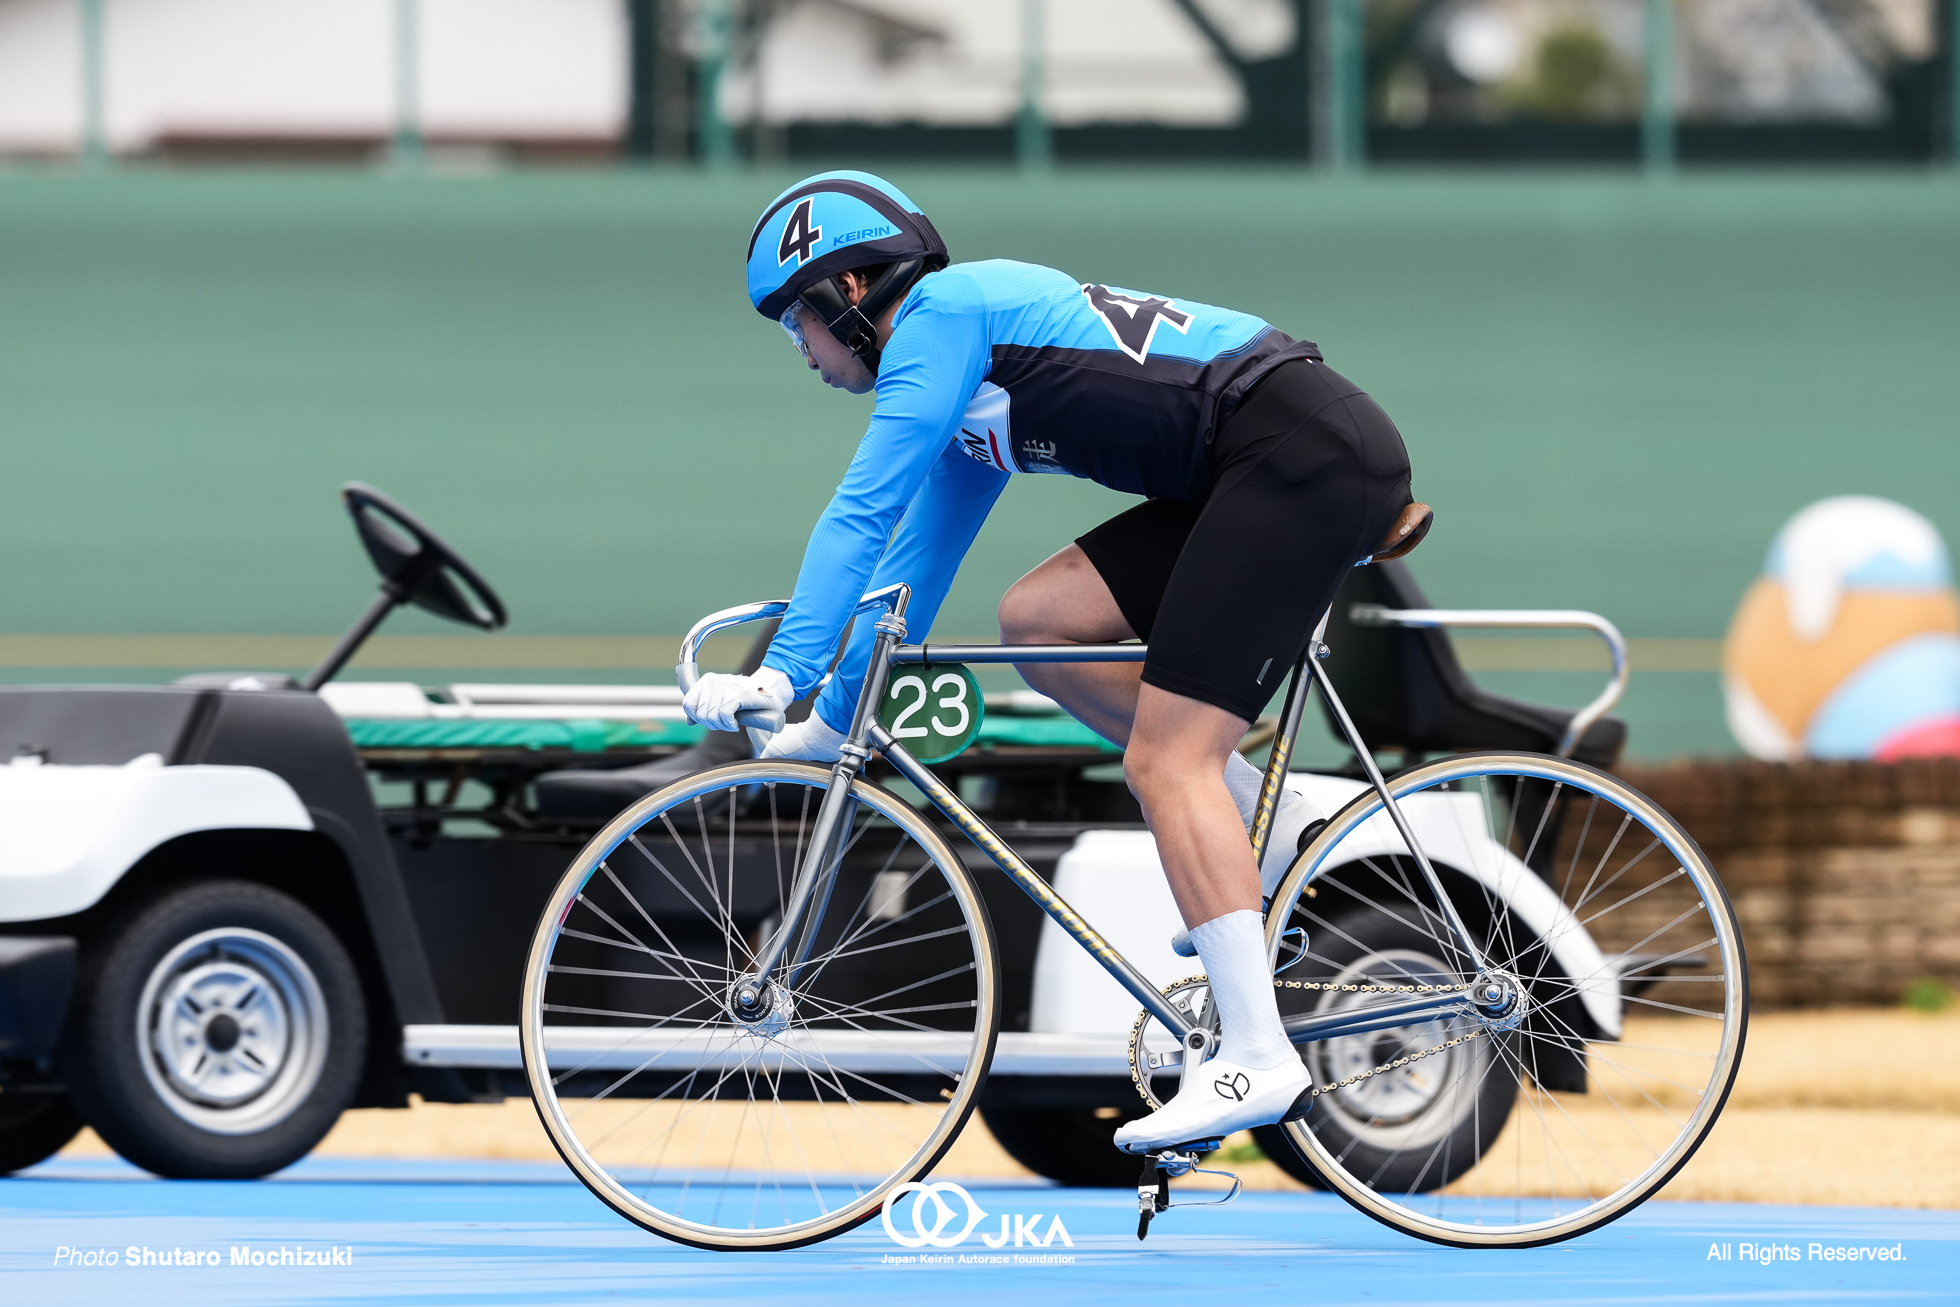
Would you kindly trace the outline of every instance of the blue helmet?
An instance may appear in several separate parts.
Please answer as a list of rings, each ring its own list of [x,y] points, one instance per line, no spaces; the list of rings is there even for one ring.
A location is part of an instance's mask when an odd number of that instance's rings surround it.
[[[819,314],[835,336],[876,369],[878,352],[871,323],[924,272],[947,262],[946,246],[926,217],[910,199],[890,183],[864,172],[836,171],[811,176],[782,193],[765,209],[751,236],[746,264],[750,301],[763,316],[779,319],[799,299]],[[843,272],[885,262],[893,265],[871,285],[859,306],[849,305],[830,279]]]

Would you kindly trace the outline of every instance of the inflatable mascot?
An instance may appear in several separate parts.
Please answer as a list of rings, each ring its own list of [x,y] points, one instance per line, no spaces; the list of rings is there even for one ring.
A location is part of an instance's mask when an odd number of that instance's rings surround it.
[[[1899,504],[1873,497],[1849,496],[1826,499],[1799,511],[1776,535],[1760,576],[1745,595],[1733,619],[1724,654],[1723,680],[1729,728],[1748,754],[1765,759],[1825,758],[1889,760],[1909,756],[1960,754],[1960,613],[1947,549],[1931,522]]]

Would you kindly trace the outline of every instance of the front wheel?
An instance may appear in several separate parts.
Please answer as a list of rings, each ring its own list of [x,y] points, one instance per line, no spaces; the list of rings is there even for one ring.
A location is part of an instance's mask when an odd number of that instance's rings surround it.
[[[352,1100],[360,1079],[367,1040],[363,993],[347,952],[320,918],[292,897],[260,885],[234,880],[183,885],[122,913],[86,942],[57,1064],[83,1118],[125,1160],[172,1178],[255,1178],[290,1165],[317,1144]]]
[[[1439,898],[1373,789],[1356,796],[1311,842],[1279,885],[1266,924],[1281,1010],[1299,1030],[1317,1024],[1329,1034],[1300,1049],[1318,1087],[1312,1112],[1280,1129],[1312,1177],[1376,1219],[1419,1238],[1460,1247],[1535,1246],[1571,1238],[1607,1223],[1656,1193],[1683,1167],[1712,1127],[1738,1073],[1747,1020],[1747,980],[1740,927],[1713,867],[1681,826],[1644,796],[1605,772],[1552,756],[1488,752],[1452,758],[1402,773],[1389,786],[1442,886]],[[1352,1034],[1335,1028],[1348,1010],[1417,1000],[1424,1009],[1406,1024]]]
[[[976,1104],[994,1048],[999,1022],[995,947],[984,904],[960,860],[926,821],[893,793],[857,780],[847,795],[832,882],[819,893],[807,958],[794,973],[778,966],[760,1011],[737,1018],[737,990],[753,991],[752,960],[779,929],[833,777],[829,769],[789,762],[749,762],[704,771],[648,796],[618,816],[576,858],[546,905],[526,963],[520,1041],[536,1107],[560,1155],[594,1194],[628,1220],[671,1239],[709,1249],[789,1249],[834,1236],[875,1217],[893,1190],[926,1174],[952,1144]]]

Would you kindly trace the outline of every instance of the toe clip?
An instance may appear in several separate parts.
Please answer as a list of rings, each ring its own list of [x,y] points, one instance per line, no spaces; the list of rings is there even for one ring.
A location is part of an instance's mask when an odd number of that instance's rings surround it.
[[[1242,1182],[1236,1174],[1200,1167],[1199,1163],[1206,1154],[1217,1150],[1223,1142],[1219,1140],[1193,1142],[1147,1153],[1137,1187],[1139,1206],[1138,1240],[1144,1240],[1153,1217],[1176,1206],[1214,1205],[1229,1201],[1241,1191]],[[1170,1179],[1194,1173],[1223,1176],[1232,1180],[1232,1187],[1220,1198],[1173,1204],[1170,1198]]]

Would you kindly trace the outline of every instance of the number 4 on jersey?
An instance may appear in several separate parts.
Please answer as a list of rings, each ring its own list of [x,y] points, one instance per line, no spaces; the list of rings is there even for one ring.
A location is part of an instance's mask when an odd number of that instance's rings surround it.
[[[1188,333],[1192,315],[1172,307],[1174,302],[1161,297],[1132,295],[1099,284],[1082,286],[1081,291],[1125,354],[1141,365],[1145,362],[1160,324],[1167,324],[1180,333]]]
[[[813,249],[822,239],[822,228],[812,225],[813,198],[805,198],[794,207],[783,231],[778,250],[779,266],[794,258],[799,266],[810,258]]]

